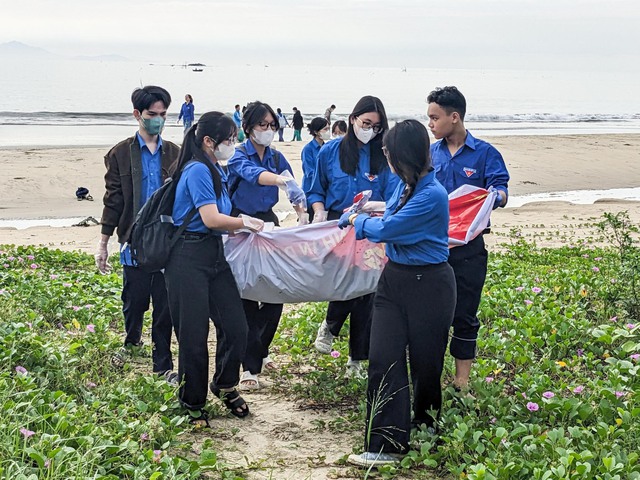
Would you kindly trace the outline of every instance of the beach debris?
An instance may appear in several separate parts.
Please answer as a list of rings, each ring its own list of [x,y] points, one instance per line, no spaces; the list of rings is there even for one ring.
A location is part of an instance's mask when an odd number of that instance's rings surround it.
[[[99,225],[99,222],[92,216],[88,216],[83,220],[77,223],[72,225],[72,226],[77,227],[87,227],[93,225]]]

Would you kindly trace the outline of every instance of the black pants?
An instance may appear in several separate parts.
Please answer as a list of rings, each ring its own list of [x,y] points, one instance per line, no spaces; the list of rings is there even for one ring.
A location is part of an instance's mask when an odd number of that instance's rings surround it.
[[[409,348],[409,361],[413,391],[413,423],[432,425],[435,420],[428,414],[430,410],[440,411],[442,401],[441,388],[441,377],[449,332],[455,308],[456,292],[454,273],[448,263],[424,266],[407,266],[389,262],[383,271],[375,296],[371,337],[367,397],[367,425],[372,427],[365,434],[365,450],[371,452],[402,453],[408,451],[411,422],[411,406],[406,352]]]
[[[193,410],[203,408],[206,402],[209,373],[209,357],[208,348],[209,318],[213,321],[216,331],[216,349],[215,372],[210,386],[212,390],[233,387],[238,384],[240,364],[245,353],[247,336],[247,325],[237,285],[225,257],[221,236],[210,236],[196,238],[191,234],[180,239],[173,250],[165,272],[171,313],[178,326],[179,356],[179,379],[183,383],[179,391],[179,399],[182,405]]]
[[[124,346],[140,344],[141,340],[143,321],[145,312],[149,309],[151,299],[153,303],[151,336],[153,352],[152,350],[153,371],[158,374],[173,369],[171,350],[172,322],[167,301],[167,295],[164,276],[162,272],[149,273],[135,267],[123,266],[123,288],[121,298],[123,302],[123,308],[126,336],[124,342]]]
[[[466,245],[450,249],[449,263],[454,270],[457,287],[457,301],[453,324],[453,333],[450,346],[450,353],[454,358],[462,360],[475,359],[477,338],[480,325],[477,315],[487,271],[487,263],[488,257],[482,234]]]
[[[253,374],[259,374],[262,370],[262,360],[269,355],[269,348],[277,330],[282,312],[283,308],[283,304],[275,304],[259,302],[243,299],[242,302],[248,326],[247,343],[246,353],[242,363],[243,371],[248,371]],[[272,222],[279,227],[279,221],[272,209],[266,212],[257,212],[249,215],[253,217],[261,219],[266,222]],[[231,215],[236,216],[243,212],[235,208]]]
[[[353,360],[365,360],[369,358],[369,347],[374,294],[368,294],[354,299],[343,301],[335,301],[329,302],[326,318],[327,324],[332,335],[338,336],[348,316],[350,316],[349,346],[350,356]],[[328,220],[335,220],[340,218],[341,212],[331,210],[328,213]]]

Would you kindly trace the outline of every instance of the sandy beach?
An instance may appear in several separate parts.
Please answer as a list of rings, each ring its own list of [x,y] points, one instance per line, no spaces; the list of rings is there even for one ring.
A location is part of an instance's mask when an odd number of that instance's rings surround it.
[[[601,190],[640,186],[640,170],[636,167],[640,158],[640,135],[630,134],[604,135],[523,136],[492,137],[488,140],[502,152],[511,175],[510,196],[519,196],[537,193],[576,190]],[[102,207],[104,165],[103,158],[110,146],[100,147],[70,147],[56,148],[44,147],[0,149],[0,164],[3,174],[0,180],[0,220],[83,217],[92,216],[99,219]],[[601,200],[593,204],[587,205],[564,202],[535,202],[516,208],[499,209],[492,214],[493,234],[486,237],[489,244],[501,243],[513,229],[543,245],[559,245],[571,237],[589,236],[588,225],[600,219],[602,213],[626,210],[636,223],[640,223],[640,202],[616,200]],[[24,229],[0,227],[0,244],[33,244],[65,249],[93,252],[99,236],[99,226],[84,227],[32,227]],[[292,164],[297,178],[301,178],[300,152],[305,142],[285,142],[274,144]],[[94,201],[76,201],[75,191],[80,185],[89,189]],[[283,196],[275,209],[283,212],[291,209]]]

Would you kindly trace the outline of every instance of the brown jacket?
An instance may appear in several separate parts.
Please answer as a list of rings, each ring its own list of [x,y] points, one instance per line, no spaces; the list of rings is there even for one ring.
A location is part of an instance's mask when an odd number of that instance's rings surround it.
[[[105,182],[106,190],[103,200],[104,207],[101,219],[101,233],[111,236],[117,227],[118,242],[123,243],[128,241],[131,228],[135,218],[141,206],[142,164],[140,145],[135,135],[122,141],[113,147],[104,158],[107,171],[105,175]],[[180,148],[173,143],[163,139],[161,156],[162,176],[163,183],[172,174],[176,166]]]

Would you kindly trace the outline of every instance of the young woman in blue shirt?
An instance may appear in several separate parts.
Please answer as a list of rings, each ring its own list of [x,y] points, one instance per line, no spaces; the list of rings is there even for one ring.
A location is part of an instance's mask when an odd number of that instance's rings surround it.
[[[180,152],[177,172],[173,179],[178,181],[172,216],[176,226],[181,226],[191,211],[196,209],[185,232],[178,240],[171,253],[165,272],[169,304],[179,343],[179,400],[191,413],[193,423],[208,427],[206,406],[209,356],[208,349],[209,319],[215,324],[217,339],[215,373],[208,388],[222,400],[233,415],[243,418],[250,413],[248,407],[235,388],[238,383],[240,365],[245,353],[247,337],[247,325],[237,285],[225,257],[221,234],[243,228],[260,231],[264,225],[263,221],[255,218],[239,218],[230,216],[232,207],[227,190],[227,176],[218,163],[227,160],[234,154],[237,129],[232,119],[220,112],[208,112],[188,131]]]
[[[302,188],[306,196],[308,196],[311,186],[316,168],[318,154],[324,143],[330,140],[331,136],[329,129],[329,124],[326,118],[320,117],[316,117],[307,125],[308,133],[312,136],[312,140],[303,147],[301,154],[303,176],[302,183]],[[313,210],[309,208],[311,215]]]
[[[187,130],[191,127],[194,121],[195,117],[193,99],[190,94],[185,94],[185,101],[181,107],[180,114],[179,112],[178,123],[182,118],[184,127],[184,133],[186,134]]]
[[[285,190],[289,199],[301,218],[307,218],[306,209],[306,199],[303,191],[293,179],[293,173],[290,165],[282,153],[270,147],[278,126],[276,114],[268,104],[257,101],[249,104],[242,118],[242,126],[247,140],[236,148],[235,154],[228,163],[230,196],[233,206],[232,215],[245,214],[279,225],[279,221],[272,209],[278,201],[280,187]],[[284,305],[260,302],[243,299],[243,304],[249,328],[246,354],[243,361],[243,373],[240,383],[240,389],[253,390],[260,388],[258,377],[264,367],[271,369],[277,368],[269,356],[269,347],[277,329],[282,311]]]
[[[308,201],[313,209],[313,222],[339,219],[345,209],[351,206],[355,195],[365,190],[372,190],[371,201],[385,201],[390,198],[399,180],[390,170],[382,151],[382,135],[389,129],[385,108],[379,98],[371,96],[364,96],[358,101],[349,117],[349,123],[346,135],[342,138],[329,142],[322,147],[318,155],[317,166],[308,195]],[[373,293],[354,299],[330,302],[325,319],[318,330],[315,346],[319,352],[327,354],[331,352],[333,340],[339,333],[348,316],[350,316],[350,326],[348,374],[364,375],[360,361],[368,359]]]
[[[341,229],[353,224],[357,238],[385,244],[388,261],[379,280],[374,303],[369,360],[365,452],[360,455],[350,455],[349,462],[364,466],[395,462],[408,451],[411,425],[434,427],[435,420],[428,412],[441,409],[441,378],[449,331],[453,318],[456,300],[456,286],[453,270],[447,261],[449,255],[448,242],[449,208],[447,192],[437,180],[430,160],[428,132],[417,120],[406,120],[393,127],[384,138],[385,153],[392,169],[402,180],[386,205],[383,217],[371,217],[366,214],[343,213],[339,223]],[[407,347],[413,392],[411,403],[407,364]]]

